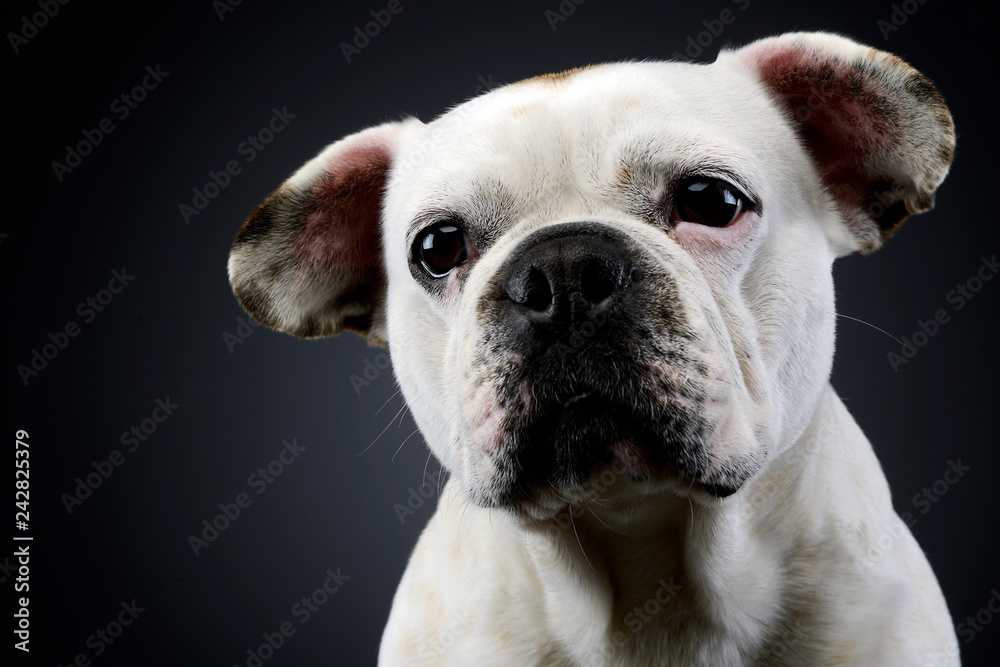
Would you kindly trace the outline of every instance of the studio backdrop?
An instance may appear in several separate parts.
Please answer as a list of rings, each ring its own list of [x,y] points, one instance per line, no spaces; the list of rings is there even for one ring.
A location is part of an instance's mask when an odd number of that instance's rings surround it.
[[[235,301],[225,270],[229,249],[242,221],[290,174],[335,139],[369,126],[411,115],[427,122],[464,100],[526,77],[602,61],[674,59],[711,63],[722,49],[791,30],[829,30],[902,57],[935,82],[953,111],[958,137],[956,159],[931,212],[911,218],[882,250],[836,262],[838,345],[832,382],[876,449],[892,488],[894,504],[929,557],[949,603],[965,665],[992,665],[1000,651],[1000,557],[998,411],[998,234],[995,181],[997,7],[956,0],[809,3],[762,0],[666,1],[551,0],[531,3],[374,0],[339,2],[216,0],[116,4],[39,0],[8,3],[3,8],[6,170],[0,237],[0,264],[14,307],[7,310],[4,338],[10,376],[2,415],[8,439],[7,544],[0,551],[0,586],[9,601],[5,635],[17,665],[373,665],[393,594],[411,550],[436,506],[442,476],[396,390],[391,353],[351,334],[305,342],[257,325]]]

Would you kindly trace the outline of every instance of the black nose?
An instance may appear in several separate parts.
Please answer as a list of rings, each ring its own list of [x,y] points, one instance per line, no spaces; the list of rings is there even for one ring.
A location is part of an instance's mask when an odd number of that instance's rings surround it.
[[[619,304],[630,288],[641,276],[622,240],[614,236],[594,230],[591,223],[574,223],[546,229],[527,238],[513,253],[514,258],[502,282],[501,291],[513,305],[511,316],[538,326],[569,325],[606,313]]]

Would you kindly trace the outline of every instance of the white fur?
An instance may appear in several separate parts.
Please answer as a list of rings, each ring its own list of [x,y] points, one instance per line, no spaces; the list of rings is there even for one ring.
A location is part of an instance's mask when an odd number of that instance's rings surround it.
[[[929,82],[897,58],[832,35],[800,33],[761,41],[707,65],[633,62],[600,66],[519,82],[468,101],[427,125],[415,120],[383,125],[335,143],[301,170],[247,222],[235,245],[229,269],[238,296],[259,320],[299,335],[326,335],[350,324],[376,342],[388,340],[399,385],[426,442],[452,475],[400,583],[381,645],[379,665],[702,665],[707,666],[818,665],[957,665],[957,640],[937,582],[919,547],[893,509],[887,483],[869,443],[828,383],[834,351],[835,308],[831,266],[836,257],[879,246],[906,214],[926,210],[949,165],[954,136],[948,111]],[[498,478],[515,473],[497,462],[508,407],[499,400],[500,373],[476,346],[500,326],[484,314],[483,301],[527,236],[546,227],[583,222],[632,241],[658,281],[650,289],[669,284],[673,322],[685,330],[682,359],[629,357],[629,371],[650,379],[648,400],[682,415],[697,410],[706,464],[703,472],[638,476],[600,468],[584,486],[532,489],[518,512],[497,508]],[[301,207],[288,193],[349,192],[350,174],[373,155],[392,164],[382,203],[382,249],[386,281],[366,299],[343,293],[350,284],[323,249],[352,248],[347,258],[377,257],[372,228],[319,212],[304,236]],[[726,178],[760,206],[726,229],[665,220],[654,215],[681,178],[692,175]],[[789,61],[823,81],[842,76],[828,98],[833,123],[837,131],[866,127],[864,135],[838,145],[858,159],[829,164],[797,132],[797,89],[773,71]],[[416,233],[440,218],[457,218],[490,240],[432,290],[419,281],[410,256]],[[853,114],[864,105],[842,95],[863,77],[865,99],[882,99],[863,124]],[[744,474],[738,491],[722,499],[708,493],[734,468]],[[609,444],[626,471],[630,444]],[[375,220],[375,211],[344,207],[361,221]],[[698,385],[697,401],[678,390],[690,379]],[[872,192],[891,216],[873,213]],[[511,348],[505,363],[527,363]],[[532,386],[520,386],[523,403],[531,398]],[[331,173],[327,189],[312,187]]]
[[[388,310],[389,339],[400,386],[431,449],[454,475],[412,557],[395,600],[380,652],[380,665],[736,665],[769,664],[887,665],[957,664],[957,646],[944,600],[923,554],[894,512],[883,474],[866,439],[827,383],[834,348],[833,258],[857,248],[787,121],[742,62],[728,57],[711,66],[633,62],[584,70],[563,81],[530,81],[501,89],[452,110],[409,140],[387,190],[384,239],[390,283]],[[735,387],[727,408],[737,415],[738,447],[753,449],[768,461],[763,471],[730,498],[715,502],[685,497],[670,489],[641,498],[598,493],[568,525],[540,527],[467,501],[486,480],[476,439],[468,437],[462,378],[471,367],[471,343],[479,333],[472,303],[513,246],[537,227],[571,220],[597,220],[627,230],[671,265],[700,313],[710,360]],[[717,161],[740,173],[766,207],[751,237],[728,249],[671,237],[627,215],[610,186],[622,151],[642,154],[668,171]],[[401,225],[433,207],[482,216],[492,193],[483,176],[506,187],[504,234],[470,272],[462,293],[439,300],[426,294],[410,277],[405,259],[411,240]],[[629,611],[663,594],[663,580],[683,587],[640,624]],[[777,643],[770,633],[786,627]]]

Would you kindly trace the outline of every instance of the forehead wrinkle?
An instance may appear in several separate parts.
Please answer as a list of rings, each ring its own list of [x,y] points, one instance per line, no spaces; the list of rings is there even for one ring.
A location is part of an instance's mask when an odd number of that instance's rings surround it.
[[[718,131],[707,132],[692,124],[681,128],[670,137],[661,132],[655,134],[639,135],[618,148],[616,154],[615,183],[621,184],[629,181],[628,175],[637,172],[656,172],[662,175],[661,180],[670,180],[685,176],[698,174],[729,179],[751,196],[758,194],[760,166],[753,147],[735,136],[720,135]]]
[[[622,210],[622,195],[630,197],[623,208],[634,211],[638,184],[651,182],[655,185],[688,173],[747,175],[733,182],[749,191],[747,180],[753,180],[753,148],[737,137],[719,137],[717,126],[701,117],[705,106],[687,99],[686,82],[650,92],[626,76],[589,77],[586,87],[570,81],[554,90],[548,86],[525,87],[515,92],[499,89],[479,98],[493,103],[480,105],[476,117],[459,116],[447,121],[446,140],[435,144],[423,192],[434,192],[437,207],[463,212],[471,221],[492,227],[509,223],[530,213],[520,209],[530,204],[532,217],[543,212],[555,216],[611,207]],[[604,101],[594,104],[596,94]],[[705,132],[711,124],[714,133]]]
[[[475,230],[489,240],[495,237],[499,230],[511,225],[524,205],[525,200],[531,193],[523,194],[507,185],[494,171],[467,181],[459,188],[433,189],[431,195],[420,203],[418,212],[408,226],[407,236],[411,237],[419,230],[433,222],[448,218],[452,218],[465,223],[468,231]],[[445,177],[444,182],[454,184],[454,179]]]

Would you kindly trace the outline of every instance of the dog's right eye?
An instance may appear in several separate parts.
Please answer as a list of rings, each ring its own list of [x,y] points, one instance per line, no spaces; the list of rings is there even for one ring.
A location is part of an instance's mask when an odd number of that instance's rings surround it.
[[[469,258],[468,241],[464,230],[453,221],[447,220],[435,224],[421,231],[415,239],[413,249],[414,258],[417,259],[423,271],[433,278],[440,278],[446,276],[458,266],[466,262]]]

